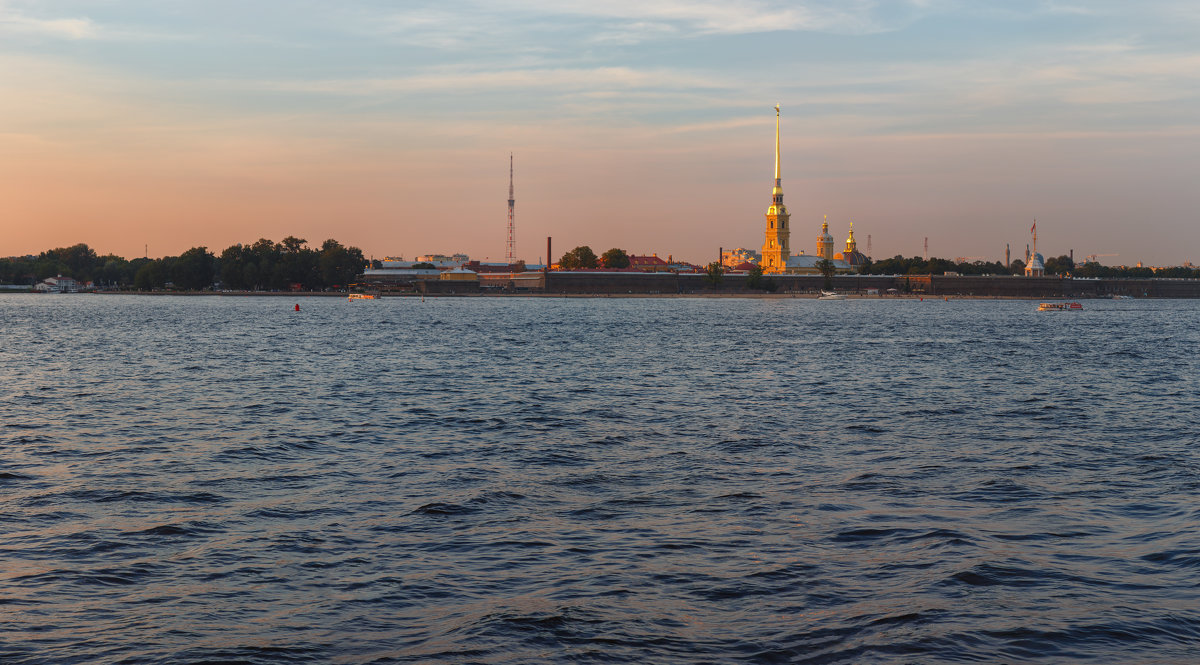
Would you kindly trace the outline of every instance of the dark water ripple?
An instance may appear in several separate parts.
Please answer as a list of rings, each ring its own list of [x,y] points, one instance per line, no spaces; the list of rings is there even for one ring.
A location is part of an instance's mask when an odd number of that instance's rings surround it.
[[[923,663],[1004,662],[1190,663],[1200,661],[1200,386],[1197,381],[1198,303],[1182,301],[1092,301],[1083,312],[1037,314],[1030,302],[541,299],[303,300],[298,315],[283,298],[7,297],[0,303],[0,663]]]

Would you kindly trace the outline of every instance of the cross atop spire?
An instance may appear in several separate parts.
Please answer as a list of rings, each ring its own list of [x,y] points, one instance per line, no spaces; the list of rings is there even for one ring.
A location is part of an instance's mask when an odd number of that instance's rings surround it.
[[[777,117],[776,128],[776,142],[774,178],[775,182],[774,186],[777,191],[781,191],[780,148],[780,105],[776,103],[775,108]]]

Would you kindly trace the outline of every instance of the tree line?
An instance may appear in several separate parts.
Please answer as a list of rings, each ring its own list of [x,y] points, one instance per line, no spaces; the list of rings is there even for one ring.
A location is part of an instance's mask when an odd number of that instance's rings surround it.
[[[941,258],[904,257],[897,255],[891,258],[871,261],[860,267],[860,273],[877,275],[938,274],[953,272],[963,275],[1024,275],[1025,264],[1021,259],[1014,260],[1007,266],[998,261],[957,262]],[[1111,267],[1092,262],[1076,264],[1068,254],[1044,259],[1045,274],[1080,277],[1129,278],[1185,278],[1200,279],[1200,269],[1181,267],[1164,268],[1157,271],[1144,267]],[[558,265],[565,270],[608,268],[613,269],[627,268],[630,264],[628,255],[623,249],[613,248],[599,256],[587,245],[577,247],[563,254]],[[752,275],[753,288],[769,289],[774,285],[769,279],[760,281],[761,275]],[[833,275],[833,263],[819,267],[827,279]],[[706,269],[714,283],[719,282],[712,265]]]
[[[617,248],[609,249],[598,257],[591,248],[585,245],[577,247],[564,254],[559,261],[560,268],[564,270],[593,269],[601,268],[612,269],[619,269],[628,268],[630,264],[629,256],[625,250]]]
[[[203,246],[191,248],[178,256],[127,259],[113,254],[99,255],[86,244],[48,250],[34,256],[0,259],[0,284],[31,284],[58,275],[71,277],[81,282],[94,282],[98,288],[147,290],[171,288],[182,290],[204,290],[219,284],[222,288],[237,290],[287,290],[295,286],[307,291],[348,287],[366,266],[367,262],[359,248],[345,246],[332,239],[327,240],[318,248],[309,248],[305,239],[289,236],[278,243],[263,238],[250,245],[235,244],[216,255]]]
[[[947,272],[956,272],[963,275],[1023,275],[1026,267],[1023,259],[1016,259],[1006,268],[1002,262],[954,262],[946,259],[914,257],[906,258],[899,255],[891,258],[869,263],[861,269],[863,274],[889,275],[898,274],[941,274]],[[1122,267],[1104,266],[1095,262],[1075,263],[1068,254],[1055,257],[1046,258],[1044,262],[1045,274],[1086,278],[1181,278],[1200,279],[1200,269],[1179,266],[1153,270],[1147,267]]]

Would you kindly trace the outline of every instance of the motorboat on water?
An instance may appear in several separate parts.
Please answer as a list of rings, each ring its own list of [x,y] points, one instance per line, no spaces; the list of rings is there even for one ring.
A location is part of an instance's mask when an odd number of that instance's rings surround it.
[[[377,299],[377,296],[373,294],[353,293],[348,293],[348,300],[364,300]]]
[[[842,294],[830,291],[826,291],[822,290],[817,300],[846,300],[846,296]]]
[[[1078,310],[1082,310],[1082,305],[1077,302],[1054,302],[1048,303],[1044,302],[1039,304],[1037,311],[1057,311]]]

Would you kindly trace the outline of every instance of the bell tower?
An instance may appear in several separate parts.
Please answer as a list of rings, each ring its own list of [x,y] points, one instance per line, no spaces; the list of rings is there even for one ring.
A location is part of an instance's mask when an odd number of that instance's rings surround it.
[[[827,215],[824,216],[821,234],[817,238],[817,255],[826,260],[833,260],[833,238],[828,232]]]
[[[790,254],[789,242],[790,234],[789,226],[790,216],[783,202],[783,194],[781,184],[780,157],[780,107],[777,103],[776,108],[776,138],[774,184],[772,192],[772,202],[765,215],[766,219],[765,240],[762,252],[762,267],[764,273],[780,273],[784,271]]]

